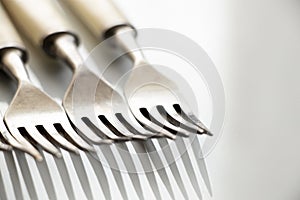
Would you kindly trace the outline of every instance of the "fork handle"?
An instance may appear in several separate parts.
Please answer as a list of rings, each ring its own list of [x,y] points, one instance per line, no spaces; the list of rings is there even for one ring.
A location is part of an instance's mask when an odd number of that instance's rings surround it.
[[[129,22],[120,10],[113,4],[112,0],[62,0],[74,13],[87,27],[91,31],[93,35],[101,40],[105,39],[110,36],[109,31],[117,27],[121,27],[126,26],[131,27],[133,30],[134,28]]]
[[[75,33],[74,34],[69,23],[65,19],[61,9],[56,1],[52,0],[1,0],[2,3],[12,19],[15,24],[34,44],[42,47],[45,51],[51,55],[51,47],[53,44],[53,38],[58,35],[65,34],[72,35],[74,38],[77,45],[79,44],[79,40]]]
[[[0,21],[1,19],[0,28],[0,62],[1,68],[4,71],[14,79],[18,81],[28,81],[27,71],[26,73],[25,65],[28,59],[27,51],[20,37],[10,19],[1,5],[0,6]]]
[[[4,7],[0,6],[0,17],[1,21],[0,26],[0,57],[1,61],[4,54],[4,50],[5,51],[9,49],[16,49],[20,51],[21,55],[21,57],[24,63],[27,61],[27,53],[24,45],[14,26],[10,20],[9,16],[7,14],[3,8]]]

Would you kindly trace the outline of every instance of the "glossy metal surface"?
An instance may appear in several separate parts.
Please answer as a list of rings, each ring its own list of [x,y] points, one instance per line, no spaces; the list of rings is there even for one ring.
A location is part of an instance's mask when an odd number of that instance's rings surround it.
[[[30,137],[29,141],[34,141],[41,145],[46,150],[58,156],[60,156],[58,149],[48,140],[47,136],[54,140],[63,147],[73,151],[77,152],[77,148],[62,136],[58,129],[54,128],[57,124],[61,125],[68,136],[72,139],[74,143],[82,148],[90,150],[92,147],[90,146],[76,134],[70,125],[68,120],[62,108],[52,99],[46,94],[31,83],[24,68],[24,64],[19,55],[18,50],[5,50],[8,51],[3,54],[2,61],[3,65],[18,82],[18,88],[12,101],[5,114],[5,121],[11,133],[18,141],[26,146],[31,147],[30,143],[22,136],[28,134]],[[37,159],[41,159],[38,152],[33,153]],[[34,152],[33,148],[31,152]]]
[[[120,96],[117,96],[117,92],[105,82],[103,81],[96,75],[87,68],[83,66],[83,61],[79,53],[76,45],[72,36],[68,35],[62,35],[55,38],[54,41],[53,54],[67,63],[72,68],[74,73],[72,81],[66,93],[63,101],[63,105],[69,117],[78,129],[85,129],[81,131],[87,138],[96,143],[111,142],[110,139],[115,140],[142,139],[146,139],[148,135],[141,127],[139,129],[137,122],[130,122],[132,126],[136,125],[137,129],[142,130],[136,134],[131,133],[119,120],[115,115],[114,110],[118,110],[118,112],[123,114],[127,120],[131,120],[125,116],[128,116],[125,103]],[[82,94],[81,98],[77,98],[76,104],[80,105],[80,110],[87,111],[79,113],[80,116],[76,116],[77,114],[73,103],[74,87],[80,90],[76,93]],[[97,117],[103,115],[117,131],[109,127]],[[92,95],[93,100],[93,109],[90,113],[91,99],[83,98],[85,94],[88,96]],[[87,122],[81,118],[86,118],[94,125],[94,129],[87,125]],[[112,97],[117,98],[116,104],[111,105]],[[81,87],[74,86],[76,81],[80,81]],[[95,91],[89,90],[93,88],[97,89]]]

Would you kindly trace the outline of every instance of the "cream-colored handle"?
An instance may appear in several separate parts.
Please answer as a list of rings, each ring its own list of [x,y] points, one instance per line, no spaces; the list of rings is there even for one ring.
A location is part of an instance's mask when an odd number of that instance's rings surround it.
[[[111,29],[115,27],[122,26],[130,26],[132,27],[126,18],[114,4],[111,0],[59,0],[66,4],[79,18],[95,36],[101,40],[105,39],[105,34]]]
[[[20,50],[22,54],[22,58],[24,62],[27,60],[27,55],[24,44],[23,43],[14,26],[9,17],[1,5],[0,6],[0,52],[6,49],[16,49]]]
[[[1,0],[2,3],[12,19],[16,26],[35,44],[43,47],[47,51],[49,51],[49,45],[51,45],[51,41],[50,36],[56,35],[61,33],[65,33],[73,35],[78,42],[78,39],[72,31],[70,24],[65,19],[63,12],[56,1],[52,0]]]

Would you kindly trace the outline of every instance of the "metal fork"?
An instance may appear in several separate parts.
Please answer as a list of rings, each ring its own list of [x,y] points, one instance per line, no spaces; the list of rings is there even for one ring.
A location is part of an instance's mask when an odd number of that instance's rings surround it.
[[[5,71],[17,81],[18,87],[13,99],[5,114],[4,120],[10,132],[16,140],[24,146],[26,150],[32,154],[36,159],[41,160],[42,158],[38,152],[30,143],[30,142],[39,144],[46,150],[59,157],[61,156],[60,152],[52,142],[54,141],[63,147],[71,151],[77,152],[78,150],[74,144],[83,149],[90,150],[94,149],[80,137],[72,128],[62,108],[50,97],[38,88],[32,84],[28,77],[25,67],[28,58],[26,50],[13,26],[6,16],[5,26],[1,27],[2,44],[1,49],[1,64]],[[73,144],[60,134],[62,134],[69,137]]]
[[[144,89],[135,94],[135,98],[127,98],[131,109],[135,117],[147,128],[155,128],[157,131],[157,125],[166,129],[174,133],[178,132],[184,135],[189,135],[189,132],[212,135],[209,131],[200,121],[183,101],[179,101],[170,91],[179,94],[178,90],[172,82],[159,73],[151,66],[146,62],[143,55],[139,49],[134,37],[136,34],[133,27],[113,4],[107,0],[61,0],[83,23],[98,39],[103,40],[113,35],[116,40],[114,44],[122,48],[123,53],[127,53],[133,62],[135,66],[125,87],[125,96],[129,97],[136,88],[141,85],[148,85]],[[197,160],[197,164],[208,189],[211,193],[211,188],[204,160]],[[192,135],[189,140],[193,143],[192,148],[194,154],[198,155],[201,150],[200,142],[196,135]],[[186,146],[180,137],[177,142],[177,149],[185,149]],[[192,172],[193,166],[188,162],[184,162],[187,171]],[[161,139],[157,140],[162,147],[169,143]],[[174,177],[178,177],[176,170],[176,165],[172,165],[174,173]],[[170,152],[165,151],[166,158],[170,158]],[[194,180],[193,173],[189,173],[190,180]],[[198,184],[192,183],[193,187],[197,190]],[[157,83],[167,87],[168,89],[157,86]],[[182,156],[186,161],[190,160],[185,158],[187,154]],[[184,189],[181,190],[184,194]],[[148,84],[154,82],[155,84]],[[151,99],[152,96],[156,97]],[[180,186],[180,180],[178,182]]]
[[[174,83],[156,70],[147,62],[142,53],[135,40],[137,32],[120,11],[108,0],[99,0],[95,1],[91,0],[84,1],[80,0],[61,0],[66,3],[83,22],[94,35],[102,40],[112,36],[114,37],[114,44],[124,53],[130,58],[133,63],[133,68],[124,87],[124,94],[132,112],[138,121],[146,127],[150,128],[156,126],[162,127],[172,132],[178,133],[185,136],[189,136],[190,132],[211,135],[210,131],[206,128],[196,116],[180,95],[180,92]]]
[[[137,122],[133,121],[134,117],[127,117],[131,114],[122,98],[109,84],[102,80],[90,70],[83,66],[83,60],[78,50],[79,41],[78,38],[72,31],[56,4],[52,1],[46,4],[45,2],[28,1],[24,2],[16,1],[2,1],[2,2],[14,21],[35,44],[42,46],[46,53],[63,61],[73,70],[73,77],[63,100],[63,105],[66,112],[73,124],[78,128],[79,132],[90,140],[95,143],[111,143],[111,140],[120,141],[135,139],[145,139],[151,136],[160,134],[159,132],[155,133],[147,133]],[[118,109],[123,118],[136,129],[130,131],[117,117],[113,112],[113,105],[123,109]],[[77,91],[80,96],[75,106],[74,97]],[[162,133],[171,138],[175,138],[175,136],[166,131]],[[111,99],[113,95],[115,104],[111,105]],[[80,104],[78,110],[73,108]],[[82,84],[75,86],[76,81]],[[50,24],[45,23],[51,19]]]

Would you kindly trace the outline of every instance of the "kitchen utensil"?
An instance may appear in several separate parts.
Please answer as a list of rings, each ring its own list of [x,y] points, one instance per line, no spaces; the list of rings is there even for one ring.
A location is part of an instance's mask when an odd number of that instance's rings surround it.
[[[18,84],[18,87],[13,99],[5,114],[4,119],[7,126],[10,132],[16,140],[22,144],[26,149],[30,153],[39,160],[43,159],[38,152],[29,142],[37,143],[47,150],[60,158],[60,151],[47,139],[50,138],[55,141],[63,147],[75,152],[77,152],[77,147],[75,146],[59,133],[56,127],[59,126],[64,130],[66,135],[77,145],[84,149],[92,150],[92,147],[83,140],[72,128],[62,108],[50,97],[38,88],[32,84],[28,77],[25,67],[28,58],[26,50],[13,26],[7,17],[2,20],[3,29],[1,27],[1,59],[1,65],[6,72],[14,78]],[[26,134],[27,139],[24,138]]]
[[[112,36],[115,38],[114,44],[124,52],[133,63],[133,69],[130,73],[129,77],[124,87],[124,93],[130,108],[136,119],[146,127],[151,127],[155,124],[172,132],[179,133],[183,135],[189,135],[189,132],[211,135],[210,131],[204,126],[185,102],[180,92],[174,83],[156,70],[146,60],[141,50],[138,46],[135,40],[137,32],[133,26],[115,6],[110,0],[63,0],[74,12],[94,35],[101,40],[107,39]]]
[[[189,132],[212,135],[209,131],[200,121],[183,101],[180,103],[172,93],[172,92],[180,96],[180,92],[173,83],[155,70],[146,62],[144,57],[134,38],[136,36],[136,32],[134,28],[110,0],[60,0],[67,5],[66,7],[71,9],[94,35],[101,41],[112,36],[116,39],[114,46],[118,46],[123,49],[123,53],[127,53],[134,64],[134,66],[126,85],[124,92],[128,100],[132,112],[139,122],[143,123],[145,127],[153,127],[153,123],[173,132],[179,132],[189,136]],[[201,195],[192,165],[189,160],[189,154],[183,154],[184,163],[186,170],[190,171],[189,177],[195,190],[200,197]],[[197,164],[206,185],[211,194],[211,187],[205,163],[203,159],[197,159]],[[200,142],[197,137],[190,137],[193,153],[197,155],[202,152]],[[172,164],[171,167],[174,177],[178,178],[177,182],[180,187],[183,194],[186,192],[178,175],[177,166]],[[174,158],[171,151],[166,148],[164,154],[170,163]],[[185,143],[180,139],[177,140],[177,149],[182,149],[186,148]],[[161,147],[168,145],[165,140],[158,140]],[[147,86],[137,92],[135,89],[143,85]],[[154,110],[155,117],[150,115],[154,112],[148,112]],[[133,98],[129,98],[133,92]],[[184,96],[178,99],[184,100]],[[157,85],[162,84],[164,87]]]

